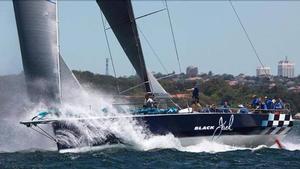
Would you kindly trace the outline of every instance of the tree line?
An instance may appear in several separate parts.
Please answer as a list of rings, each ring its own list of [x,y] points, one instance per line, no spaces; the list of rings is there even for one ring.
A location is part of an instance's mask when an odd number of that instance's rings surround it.
[[[281,98],[285,103],[290,105],[291,111],[294,113],[300,112],[300,92],[289,91],[289,85],[293,85],[295,86],[300,84],[300,77],[290,79],[279,77],[258,77],[241,75],[235,76],[227,74],[219,75],[214,75],[210,72],[206,74],[205,73],[192,78],[187,77],[185,74],[170,76],[159,81],[166,91],[173,95],[177,94],[181,94],[186,97],[174,98],[174,100],[182,106],[185,106],[190,103],[191,94],[191,90],[195,85],[197,83],[200,89],[200,103],[204,106],[214,104],[218,105],[227,100],[233,108],[240,104],[247,105],[251,103],[252,97],[254,94],[260,97]],[[125,95],[142,97],[144,93],[143,85],[134,88],[132,87],[137,86],[142,83],[137,76],[125,76],[116,78],[111,76],[97,74],[87,71],[73,71],[79,82],[93,88],[108,92],[116,95],[120,92]],[[158,78],[168,76],[158,73],[154,75]],[[125,93],[121,92],[133,88]]]

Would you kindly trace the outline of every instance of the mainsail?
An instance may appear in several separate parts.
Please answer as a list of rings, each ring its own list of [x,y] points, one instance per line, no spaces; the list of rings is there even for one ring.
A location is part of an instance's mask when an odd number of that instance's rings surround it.
[[[135,20],[134,13],[132,7],[131,0],[97,0],[98,4],[110,26],[122,47],[135,69],[140,78],[142,79],[145,84],[146,91],[154,93],[157,96],[164,98],[169,98],[169,95],[158,82],[156,78],[149,72],[147,70],[145,63],[141,45],[139,37]]]
[[[140,78],[142,79],[145,84],[146,91],[151,93],[150,85],[149,85],[147,72],[144,59],[141,45],[137,29],[134,15],[131,2],[130,0],[96,0],[105,17],[123,49]]]
[[[56,0],[13,0],[16,21],[18,30],[19,39],[26,82],[29,96],[33,102],[42,102],[51,104],[60,102],[59,67],[59,55],[57,27],[57,7]]]

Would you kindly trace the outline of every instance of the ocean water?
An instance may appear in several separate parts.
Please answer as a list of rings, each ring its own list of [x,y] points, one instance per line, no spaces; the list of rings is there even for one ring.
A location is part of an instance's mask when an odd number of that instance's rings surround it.
[[[282,141],[286,149],[280,149],[275,146],[269,148],[264,146],[260,146],[255,148],[249,149],[241,147],[234,147],[211,142],[204,142],[197,145],[186,147],[182,147],[168,136],[164,137],[157,137],[150,140],[143,140],[143,146],[134,145],[130,146],[120,145],[99,147],[97,150],[91,150],[77,151],[65,153],[59,153],[55,150],[39,149],[28,149],[11,152],[0,152],[0,169],[11,168],[83,168],[132,168],[136,169],[141,168],[151,168],[155,169],[160,168],[231,168],[264,168],[262,169],[270,168],[274,169],[279,168],[287,168],[285,169],[295,168],[300,169],[300,122],[295,122],[295,126],[286,139]]]

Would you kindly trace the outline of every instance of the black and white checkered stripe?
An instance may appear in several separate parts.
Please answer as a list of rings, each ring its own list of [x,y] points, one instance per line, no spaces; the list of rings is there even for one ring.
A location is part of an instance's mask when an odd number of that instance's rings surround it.
[[[269,114],[268,118],[269,119],[262,122],[262,126],[267,128],[263,131],[263,134],[268,135],[284,135],[286,134],[290,131],[293,124],[293,120],[291,115],[285,114]]]

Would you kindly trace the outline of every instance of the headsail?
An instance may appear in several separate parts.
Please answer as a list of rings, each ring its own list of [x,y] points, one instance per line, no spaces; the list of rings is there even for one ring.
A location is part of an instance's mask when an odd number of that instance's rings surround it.
[[[79,82],[71,70],[67,65],[64,60],[62,56],[60,55],[59,59],[60,71],[61,90],[61,98],[64,103],[64,101],[71,102],[69,101],[74,101],[80,98],[81,92],[83,92],[83,90]],[[70,92],[71,91],[73,92]]]
[[[152,93],[154,94],[156,98],[160,98],[164,99],[169,98],[171,97],[160,84],[157,80],[150,71],[149,73],[148,71],[148,76],[149,80]]]
[[[151,92],[148,80],[148,76],[143,55],[142,49],[137,29],[134,15],[131,2],[130,0],[96,0],[105,17],[123,49],[140,78],[142,79],[145,84],[146,91]]]
[[[59,58],[57,18],[57,7],[56,0],[13,0],[16,21],[17,25],[24,70],[27,87],[27,89],[29,96],[33,102],[43,102],[48,104],[59,103],[60,99]]]

